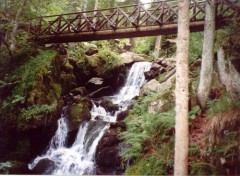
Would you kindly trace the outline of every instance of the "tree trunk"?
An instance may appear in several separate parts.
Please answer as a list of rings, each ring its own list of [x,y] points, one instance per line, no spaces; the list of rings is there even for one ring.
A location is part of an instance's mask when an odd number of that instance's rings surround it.
[[[129,41],[130,39],[131,49],[129,50],[134,51],[135,51],[136,43],[135,38],[130,38]]]
[[[175,92],[176,102],[176,112],[175,135],[175,146],[174,175],[188,175],[188,146],[189,142],[188,137],[188,99],[189,94],[188,85],[189,81],[188,74],[189,70],[188,66],[189,34],[189,0],[178,0],[178,25],[177,42],[176,65],[176,88]]]
[[[99,9],[98,8],[98,2],[99,4],[98,0],[95,0],[94,9],[95,10]]]
[[[135,51],[136,43],[136,38],[131,38],[129,39],[130,41],[131,47],[131,51]],[[136,0],[132,2],[136,3],[134,4],[140,4],[140,0]]]
[[[15,18],[12,23],[13,24],[13,28],[10,34],[10,46],[9,48],[11,53],[11,57],[14,57],[15,56],[16,44],[16,38],[17,32],[19,21],[20,16],[27,2],[27,0],[22,0],[21,4],[20,5],[18,10],[17,11]]]
[[[156,58],[158,58],[160,54],[162,41],[162,36],[160,35],[158,36],[157,36],[154,50],[154,54]]]
[[[204,30],[204,35],[203,46],[202,57],[201,70],[200,77],[200,81],[197,94],[198,100],[202,109],[206,109],[206,104],[211,88],[212,81],[213,65],[213,59],[214,55],[213,55],[215,32],[215,9],[216,7],[215,0],[208,0],[210,1],[206,1],[206,12]]]

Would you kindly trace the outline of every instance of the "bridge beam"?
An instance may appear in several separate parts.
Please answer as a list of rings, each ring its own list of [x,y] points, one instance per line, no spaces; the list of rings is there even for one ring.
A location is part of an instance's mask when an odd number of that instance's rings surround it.
[[[46,44],[53,43],[58,43],[79,42],[88,41],[103,40],[119,38],[129,38],[147,36],[167,35],[172,34],[176,34],[177,30],[177,24],[169,24],[167,25],[157,26],[141,27],[137,28],[119,29],[115,30],[99,31],[93,32],[73,33],[66,34],[52,35],[48,35],[40,36],[36,38],[33,39],[35,40]],[[190,24],[190,28],[191,32],[203,31],[204,22],[203,21],[199,21],[197,22],[193,22]]]

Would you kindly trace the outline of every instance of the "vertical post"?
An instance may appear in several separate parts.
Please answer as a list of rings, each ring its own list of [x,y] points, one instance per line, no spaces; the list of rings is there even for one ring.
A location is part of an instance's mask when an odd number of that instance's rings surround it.
[[[40,19],[38,29],[38,35],[41,35],[42,22],[42,21],[43,20],[41,16]]]

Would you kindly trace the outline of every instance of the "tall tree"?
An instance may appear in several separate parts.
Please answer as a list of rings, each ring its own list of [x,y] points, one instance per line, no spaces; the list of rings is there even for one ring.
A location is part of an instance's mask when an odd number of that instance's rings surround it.
[[[189,70],[188,65],[189,40],[189,0],[178,0],[178,25],[177,42],[176,65],[176,88],[175,92],[176,102],[176,113],[175,136],[175,146],[174,175],[188,175],[188,146],[189,142],[188,137],[188,104],[189,92],[188,87],[189,79],[188,74]]]
[[[130,38],[131,50],[134,51],[135,51],[136,43],[136,38]],[[133,0],[134,4],[140,4],[140,0],[134,0],[134,2]]]
[[[206,104],[209,94],[211,90],[212,81],[213,67],[214,48],[215,28],[215,12],[216,4],[215,0],[209,0],[207,1],[206,2],[206,10],[205,8],[206,13],[205,17],[204,34],[203,44],[202,59],[201,67],[200,80],[197,93],[198,100],[202,109],[206,109]]]

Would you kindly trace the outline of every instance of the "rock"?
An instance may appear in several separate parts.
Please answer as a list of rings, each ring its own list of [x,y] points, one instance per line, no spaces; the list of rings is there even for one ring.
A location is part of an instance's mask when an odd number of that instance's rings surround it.
[[[128,116],[129,112],[129,110],[125,110],[125,111],[120,112],[117,117],[117,121],[122,121]]]
[[[73,74],[61,73],[60,78],[61,76],[61,84],[62,90],[62,94],[65,94],[69,92],[72,88],[76,86],[76,78]]]
[[[148,93],[150,91],[157,91],[160,87],[161,84],[155,79],[153,79],[151,80],[144,85],[143,86],[141,90],[141,93]]]
[[[118,110],[118,105],[111,103],[113,102],[107,99],[102,99],[99,104],[103,107],[105,108],[103,109],[105,109],[109,112],[116,112],[114,111]]]
[[[86,87],[88,90],[89,91],[95,91],[102,87],[104,80],[101,78],[96,77],[92,78],[87,82]]]
[[[86,96],[87,95],[87,91],[85,87],[78,87],[74,89],[69,92],[72,93],[74,95]]]
[[[145,84],[142,88],[140,92],[140,95],[142,95],[146,94],[150,91],[156,91],[160,92],[164,91],[168,89],[174,84],[175,74],[173,75],[166,81],[162,83],[160,83],[155,79],[151,80]]]
[[[105,87],[103,87],[95,91],[90,93],[90,94],[87,95],[87,97],[94,98],[98,98],[104,96],[108,96],[113,95],[113,91],[111,87],[109,86]]]
[[[148,107],[148,112],[151,114],[156,114],[161,112],[165,112],[168,111],[168,102],[164,100],[160,100],[162,99],[151,102],[149,106]]]
[[[162,67],[159,65],[155,63],[154,63],[149,71],[145,72],[144,73],[145,78],[148,80],[152,79],[156,77],[160,74],[166,72],[166,68]]]
[[[68,112],[69,123],[70,131],[76,130],[79,126],[82,121],[87,120],[87,121],[91,119],[91,115],[90,110],[87,104],[82,101],[83,102],[81,102],[77,104],[73,104],[69,107]]]
[[[89,56],[90,56],[94,54],[98,53],[98,47],[94,44],[86,42],[83,42],[84,48],[86,48],[87,51],[84,53]]]
[[[117,136],[118,135],[117,130],[117,128],[110,128],[105,134],[99,142],[96,153],[96,161],[97,165],[101,168],[116,168],[120,167],[121,163],[121,159],[119,155],[119,150],[118,146],[119,140]]]
[[[125,64],[130,64],[134,62],[145,61],[146,61],[144,58],[135,53],[131,52],[125,52],[124,54],[123,52],[120,56],[121,60],[122,58],[122,63]]]
[[[62,67],[62,70],[66,73],[72,74],[73,72],[73,67],[67,60],[67,63],[66,61]]]
[[[37,174],[51,174],[51,170],[54,169],[54,162],[46,158],[47,159],[40,160],[38,164],[34,167],[33,171]],[[47,168],[49,169],[46,169]]]
[[[110,124],[110,128],[116,128],[120,127],[122,130],[126,130],[126,124],[122,121],[120,122],[111,122]]]

